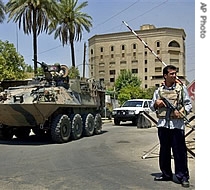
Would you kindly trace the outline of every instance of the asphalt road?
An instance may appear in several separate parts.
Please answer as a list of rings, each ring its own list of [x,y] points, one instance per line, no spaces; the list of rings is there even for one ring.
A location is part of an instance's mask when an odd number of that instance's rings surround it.
[[[32,134],[28,140],[22,141],[15,138],[11,141],[0,141],[0,189],[5,190],[81,190],[157,190],[167,189],[174,190],[183,189],[180,184],[177,184],[174,176],[174,182],[157,182],[153,180],[155,175],[160,175],[158,164],[158,147],[153,151],[143,160],[142,156],[158,143],[157,134],[157,130],[155,127],[144,129],[138,128],[127,123],[120,126],[115,126],[110,122],[103,124],[103,133],[95,136],[82,138],[78,140],[69,142],[64,144],[53,144],[50,140],[42,139],[38,139]],[[190,185],[190,189],[195,189],[195,159],[189,154]],[[193,133],[189,138],[191,143]]]

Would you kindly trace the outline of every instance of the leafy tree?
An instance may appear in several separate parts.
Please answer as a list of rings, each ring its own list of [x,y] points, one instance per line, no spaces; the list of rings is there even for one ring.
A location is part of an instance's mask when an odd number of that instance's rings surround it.
[[[120,104],[121,104],[130,99],[140,98],[147,99],[152,99],[153,94],[155,89],[155,87],[150,88],[146,89],[141,88],[141,80],[136,76],[132,74],[130,70],[125,70],[120,74],[116,80],[115,85],[116,90],[117,94],[117,98]]]
[[[118,95],[118,99],[120,104],[121,104],[130,99],[143,98],[144,98],[143,90],[138,86],[126,85],[128,86],[126,86],[122,88],[121,89]]]
[[[10,0],[6,5],[6,12],[9,13],[8,23],[13,18],[13,22],[17,23],[18,21],[19,25],[19,29],[21,26],[21,22],[22,24],[24,33],[27,34],[33,34],[33,39],[34,61],[34,72],[36,76],[37,70],[37,38],[40,33],[44,31],[48,32],[47,31],[49,23],[49,19],[56,18],[57,8],[58,8],[56,0]]]
[[[92,26],[91,22],[93,18],[87,14],[80,11],[87,6],[88,2],[86,1],[78,5],[78,0],[61,0],[59,4],[59,12],[57,12],[57,18],[53,19],[52,22],[49,27],[49,34],[55,32],[54,36],[55,40],[58,36],[60,38],[59,39],[62,43],[63,46],[68,44],[69,42],[70,46],[71,53],[72,59],[72,66],[75,67],[75,61],[74,44],[74,40],[79,41],[81,42],[83,29],[84,29],[89,32]]]
[[[133,74],[132,74],[130,70],[124,70],[124,71],[120,73],[120,74],[116,80],[115,85],[115,89],[117,93],[119,93],[121,89],[129,85],[134,87],[138,86],[136,87],[140,87],[141,83],[141,81],[138,77]]]
[[[0,23],[3,23],[3,21],[5,18],[5,7],[2,1],[3,0],[0,0]]]
[[[70,79],[80,78],[80,74],[78,69],[76,66],[76,68],[72,66],[73,67],[70,67],[68,76],[69,76]]]
[[[150,87],[152,88],[145,89],[145,97],[144,95],[145,99],[152,99],[154,91],[155,91],[156,87]]]
[[[32,73],[33,71],[33,69],[31,65],[26,65],[26,72]]]
[[[0,40],[0,81],[5,80],[10,80],[15,79],[13,80],[20,79],[25,79],[26,77],[25,72],[26,64],[25,64],[23,56],[22,56],[16,52],[16,50],[13,44],[12,44],[7,41],[4,42]]]

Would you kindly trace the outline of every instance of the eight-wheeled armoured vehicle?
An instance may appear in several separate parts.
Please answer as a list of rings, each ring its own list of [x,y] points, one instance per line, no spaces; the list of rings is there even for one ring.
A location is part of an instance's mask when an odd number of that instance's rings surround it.
[[[77,139],[83,136],[89,136],[101,133],[102,129],[102,122],[100,112],[103,109],[105,101],[105,90],[99,82],[89,79],[69,79],[68,74],[68,67],[64,65],[48,65],[42,61],[42,63],[38,62],[44,70],[44,77],[36,77],[36,79],[30,81],[25,85],[9,87],[0,93],[0,139],[10,140],[14,135],[18,138],[27,138],[32,131],[35,135],[44,136],[50,136],[55,143],[63,143],[67,142],[71,139]]]

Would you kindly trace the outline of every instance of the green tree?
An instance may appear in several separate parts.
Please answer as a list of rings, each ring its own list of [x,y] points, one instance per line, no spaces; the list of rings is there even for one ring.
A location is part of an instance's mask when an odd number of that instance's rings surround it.
[[[141,81],[138,77],[133,74],[132,74],[130,70],[124,70],[124,71],[120,73],[120,74],[117,78],[115,84],[115,89],[117,94],[119,93],[121,89],[129,85],[132,86],[137,87],[135,86],[140,87],[141,83]]]
[[[81,41],[82,37],[82,33],[84,29],[88,32],[90,31],[90,27],[92,27],[91,20],[93,19],[87,14],[80,11],[87,6],[88,2],[86,1],[78,5],[78,0],[61,0],[59,4],[59,12],[57,12],[57,18],[53,19],[52,22],[49,27],[49,34],[55,32],[54,36],[55,40],[58,36],[60,38],[59,39],[62,43],[63,46],[69,44],[70,44],[71,55],[72,59],[72,66],[75,67],[75,60],[74,45],[74,41]]]
[[[78,69],[76,66],[76,68],[72,66],[73,67],[70,67],[68,76],[69,76],[70,79],[73,79],[80,78],[80,74]]]
[[[48,32],[47,31],[49,23],[49,22],[52,18],[56,18],[57,8],[58,8],[56,0],[10,0],[6,5],[6,12],[9,13],[8,23],[13,18],[13,22],[17,23],[18,21],[19,25],[19,29],[21,26],[21,22],[22,24],[24,33],[27,34],[31,34],[32,32],[33,37],[34,65],[34,72],[36,76],[37,70],[37,38],[40,33],[44,31]]]
[[[2,1],[3,0],[0,0],[0,23],[4,23],[3,22],[5,18],[5,7]]]
[[[16,52],[16,50],[13,44],[12,44],[7,41],[4,42],[0,40],[0,81],[4,80],[8,80],[25,79],[26,77],[25,72],[26,64],[25,64],[23,56],[22,56]]]

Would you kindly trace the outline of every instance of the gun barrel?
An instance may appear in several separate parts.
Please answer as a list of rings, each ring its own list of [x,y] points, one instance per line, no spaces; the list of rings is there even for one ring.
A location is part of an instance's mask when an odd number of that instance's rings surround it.
[[[43,62],[35,61],[38,63],[42,66],[46,67],[47,65],[47,64]],[[36,61],[34,59],[31,60]]]

